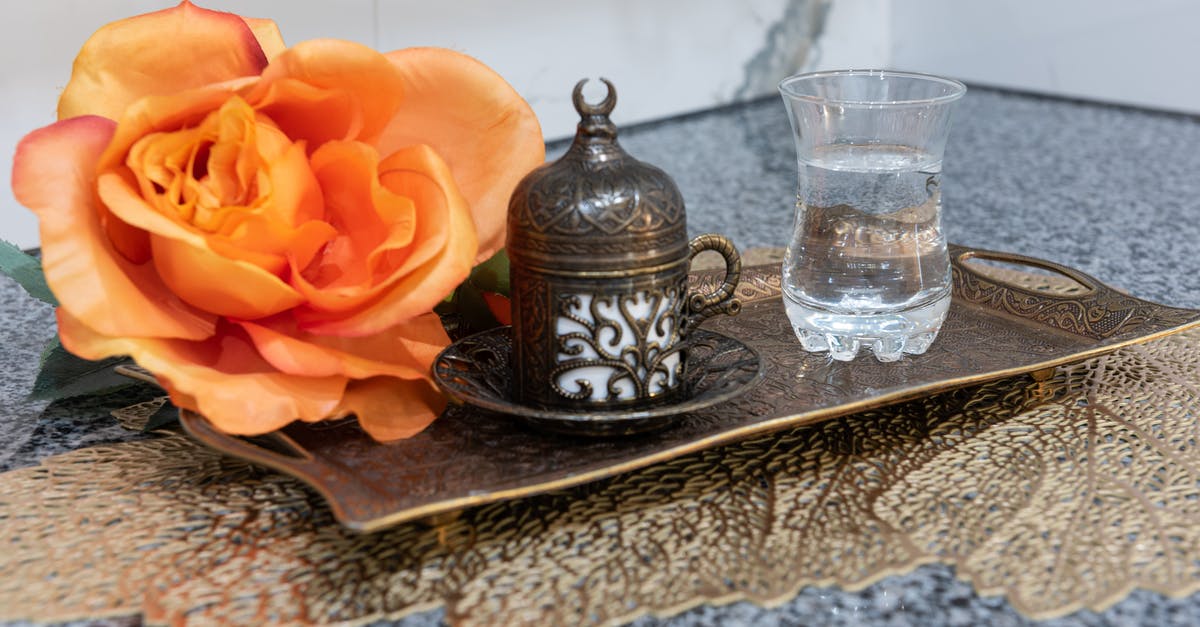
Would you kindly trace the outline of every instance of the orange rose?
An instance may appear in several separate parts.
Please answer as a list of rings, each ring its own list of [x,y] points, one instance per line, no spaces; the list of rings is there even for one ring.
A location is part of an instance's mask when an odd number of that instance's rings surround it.
[[[409,49],[383,54],[346,41],[316,40],[285,49],[275,23],[197,8],[186,1],[177,7],[108,24],[84,44],[59,104],[59,122],[29,134],[18,147],[12,179],[16,198],[39,215],[45,277],[59,300],[59,332],[65,348],[88,359],[127,354],[156,375],[178,406],[199,411],[230,434],[256,434],[275,430],[294,420],[315,421],[354,413],[371,436],[384,440],[413,435],[435,418],[444,404],[429,381],[429,365],[449,340],[432,310],[479,263],[503,246],[507,199],[520,177],[545,159],[539,127],[529,106],[499,76],[473,59],[442,49]]]

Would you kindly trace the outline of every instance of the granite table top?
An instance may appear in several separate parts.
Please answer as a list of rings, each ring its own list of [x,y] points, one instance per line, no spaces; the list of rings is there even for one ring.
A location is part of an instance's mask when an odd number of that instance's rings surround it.
[[[957,109],[943,169],[944,223],[950,242],[1049,259],[1083,271],[1139,297],[1170,305],[1200,309],[1200,119],[1190,116],[972,87]],[[741,249],[784,246],[792,218],[795,170],[791,135],[781,102],[771,98],[624,129],[619,139],[631,154],[664,169],[676,179],[687,204],[690,233],[723,232]],[[52,403],[28,400],[42,346],[54,333],[52,310],[28,297],[11,281],[0,276],[0,361],[7,375],[0,379],[0,471],[35,465],[47,456],[94,445],[145,437],[125,431],[108,416],[112,409],[147,398],[147,389],[137,388],[101,397]],[[766,609],[747,603],[693,609],[669,619],[641,618],[634,625],[780,624],[873,625],[1033,624],[998,597],[980,597],[947,566],[929,565],[855,591],[809,586],[780,608]],[[1043,623],[1050,625],[1190,625],[1200,622],[1200,594],[1173,600],[1151,592],[1136,591],[1104,612],[1081,611]],[[437,610],[408,617],[403,624],[439,624],[443,615]],[[554,142],[547,156],[557,158],[567,143]]]

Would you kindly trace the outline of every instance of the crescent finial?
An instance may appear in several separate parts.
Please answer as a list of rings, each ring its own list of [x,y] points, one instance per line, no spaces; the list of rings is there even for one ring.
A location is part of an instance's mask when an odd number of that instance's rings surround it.
[[[583,87],[590,80],[585,78],[579,81],[576,85],[573,92],[573,102],[577,111],[581,116],[602,115],[606,116],[610,114],[615,107],[617,98],[615,87],[608,79],[601,77],[600,79],[607,87],[607,93],[605,97],[601,102],[594,104],[589,104],[584,100],[583,91]]]

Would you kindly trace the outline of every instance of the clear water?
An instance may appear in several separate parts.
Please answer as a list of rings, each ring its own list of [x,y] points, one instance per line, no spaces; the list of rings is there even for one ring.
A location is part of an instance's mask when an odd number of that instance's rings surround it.
[[[800,163],[798,200],[794,229],[783,267],[785,306],[791,323],[806,351],[829,351],[834,359],[851,360],[865,347],[881,361],[895,361],[905,353],[920,354],[929,349],[951,304],[949,258],[940,222],[941,204],[939,186],[941,163],[931,155],[903,146],[843,144],[820,148],[810,159]]]

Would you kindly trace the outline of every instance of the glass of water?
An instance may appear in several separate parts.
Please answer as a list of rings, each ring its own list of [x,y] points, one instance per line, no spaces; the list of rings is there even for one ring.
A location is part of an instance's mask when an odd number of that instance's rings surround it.
[[[805,351],[828,351],[834,359],[849,361],[865,348],[883,362],[899,360],[904,353],[923,354],[934,340],[949,310],[951,283],[949,258],[941,224],[940,172],[954,104],[967,90],[959,81],[920,74],[878,70],[852,70],[795,75],[778,85],[789,115],[797,153],[799,181],[794,225],[783,266],[783,297],[787,315]]]

